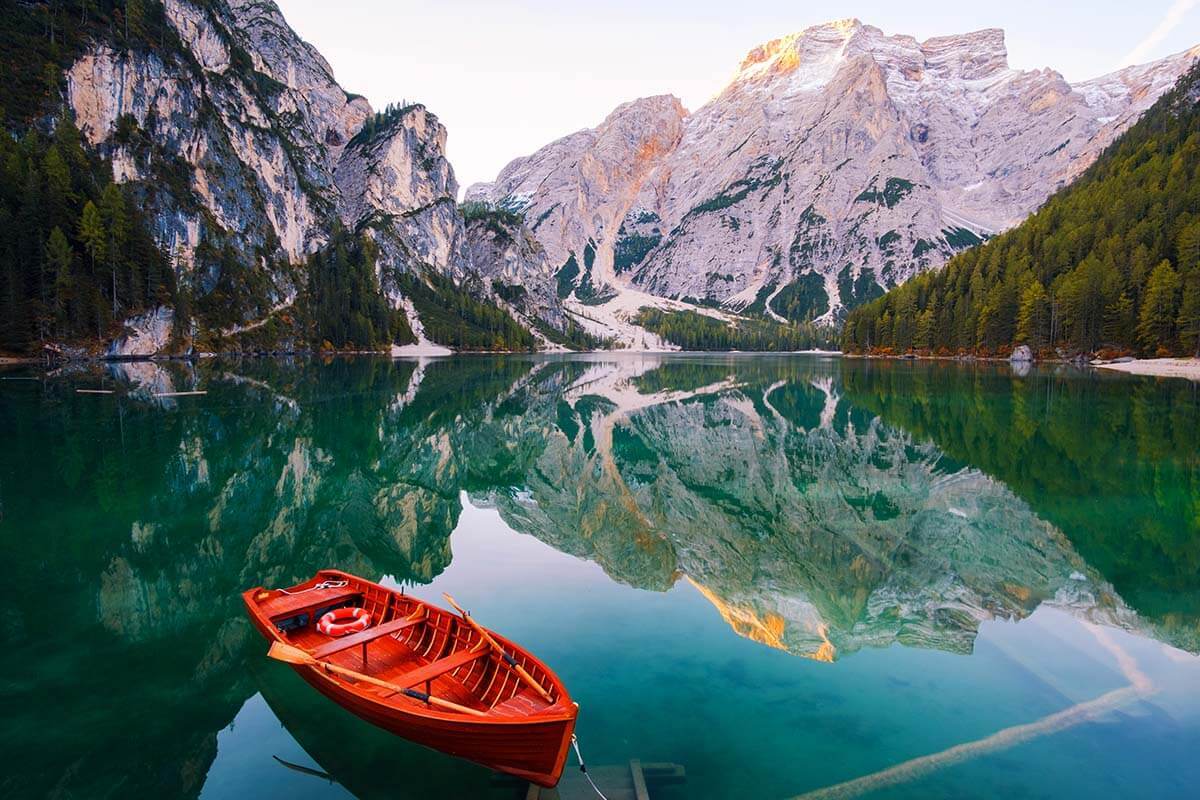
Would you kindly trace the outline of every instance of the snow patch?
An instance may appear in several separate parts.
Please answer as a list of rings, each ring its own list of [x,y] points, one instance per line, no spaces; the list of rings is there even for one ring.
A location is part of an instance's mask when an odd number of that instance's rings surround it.
[[[409,325],[417,340],[415,344],[399,345],[392,345],[390,352],[391,357],[435,357],[452,355],[453,351],[449,348],[433,342],[426,337],[423,325],[420,320],[412,301],[408,298],[400,298],[399,307],[404,312]]]

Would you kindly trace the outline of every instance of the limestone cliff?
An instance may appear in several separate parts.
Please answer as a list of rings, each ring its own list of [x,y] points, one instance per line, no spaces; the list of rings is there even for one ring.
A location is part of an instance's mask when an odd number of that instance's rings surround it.
[[[486,281],[486,288],[497,299],[528,319],[543,320],[556,330],[562,330],[566,323],[561,303],[555,289],[554,270],[543,246],[518,216],[501,212],[486,212],[480,216],[467,220],[466,238],[469,262],[476,273]]]
[[[373,239],[377,283],[392,309],[409,309],[409,327],[421,327],[406,300],[416,280],[449,278],[430,293],[473,291],[480,302],[497,304],[487,287],[492,274],[505,268],[481,263],[486,279],[480,281],[467,249],[466,226],[456,202],[458,186],[445,153],[447,130],[422,104],[410,104],[376,113],[365,99],[344,91],[321,55],[292,31],[271,0],[164,0],[161,43],[157,46],[120,45],[118,39],[92,41],[67,71],[66,100],[87,142],[112,162],[115,181],[127,183],[151,217],[156,239],[175,264],[178,280],[201,310],[197,325],[176,318],[176,334],[234,345],[252,331],[258,345],[303,342],[293,325],[309,302],[307,260],[332,240],[336,225]],[[147,355],[164,349],[160,329],[164,312],[128,321],[128,332],[107,351],[116,356]],[[237,311],[204,315],[204,302],[216,290],[239,299]],[[547,306],[551,326],[561,327],[560,314]]]
[[[673,98],[650,98],[620,106],[596,129],[577,132],[507,165],[493,183],[472,186],[467,194],[520,210],[558,265],[592,247],[594,267],[573,278],[580,287],[589,280],[672,298],[706,301],[789,319],[831,318],[924,270],[938,267],[952,254],[1020,221],[1080,172],[1186,70],[1199,49],[1074,85],[1051,69],[1020,71],[1008,66],[1003,32],[996,29],[920,41],[908,36],[889,36],[854,19],[807,29],[752,49],[722,92],[689,116]]]

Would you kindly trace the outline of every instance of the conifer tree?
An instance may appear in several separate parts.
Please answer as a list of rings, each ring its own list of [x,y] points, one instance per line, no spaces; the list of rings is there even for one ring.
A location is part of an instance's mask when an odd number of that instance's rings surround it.
[[[145,36],[146,12],[146,0],[126,0],[124,12],[125,20],[125,35],[127,39],[132,35],[140,38]]]
[[[104,258],[106,238],[102,217],[99,210],[95,204],[89,200],[85,204],[82,210],[79,226],[79,237],[91,259],[93,273],[95,272],[96,262]]]
[[[101,215],[95,204],[90,200],[85,203],[81,214],[79,226],[79,237],[91,259],[91,281],[88,301],[95,313],[96,327],[96,337],[101,337],[103,332],[102,301],[96,282],[96,262],[104,257],[106,236]]]
[[[1137,318],[1133,301],[1127,292],[1122,292],[1115,303],[1106,312],[1103,330],[1103,337],[1105,342],[1118,345],[1127,345],[1135,340]]]
[[[1041,282],[1032,277],[1022,292],[1018,313],[1016,335],[1016,342],[1026,344],[1036,351],[1046,346],[1048,338],[1050,307],[1045,289]]]
[[[110,275],[112,311],[115,318],[118,314],[119,296],[117,283],[118,275],[118,265],[125,247],[129,231],[129,226],[123,193],[115,183],[109,183],[105,188],[100,201],[101,217],[106,234],[105,249]]]
[[[936,312],[936,308],[932,305],[917,315],[914,347],[924,351],[932,351],[934,347],[934,339]]]
[[[71,327],[75,321],[72,314],[73,308],[73,279],[71,273],[74,253],[63,231],[57,226],[51,230],[46,247],[46,255],[47,271],[53,276],[55,304],[54,312],[56,328],[60,335]]]
[[[1170,349],[1178,302],[1179,278],[1169,261],[1164,260],[1158,264],[1150,275],[1137,329],[1138,340],[1145,352],[1155,354],[1160,347]]]
[[[1182,295],[1179,315],[1176,321],[1182,347],[1196,358],[1200,358],[1200,266],[1196,266],[1183,278]]]
[[[1176,238],[1176,265],[1180,274],[1185,275],[1200,267],[1200,220],[1197,220],[1182,228]]]

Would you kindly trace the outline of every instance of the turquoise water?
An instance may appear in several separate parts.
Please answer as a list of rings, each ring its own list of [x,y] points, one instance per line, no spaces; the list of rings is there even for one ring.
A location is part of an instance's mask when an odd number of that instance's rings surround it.
[[[290,584],[328,565],[397,584],[435,602],[447,590],[485,622],[535,651],[561,675],[581,707],[578,735],[590,765],[664,761],[684,766],[687,783],[654,789],[654,798],[931,797],[1189,797],[1200,779],[1200,399],[1193,384],[1060,370],[1014,375],[1007,367],[887,363],[796,357],[614,355],[564,358],[476,357],[425,362],[248,360],[0,373],[0,539],[10,559],[9,602],[0,612],[0,634],[11,656],[0,674],[0,795],[19,797],[524,797],[522,788],[469,764],[396,739],[343,712],[274,661],[243,618],[236,594],[248,586]],[[155,396],[195,388],[204,396]]]

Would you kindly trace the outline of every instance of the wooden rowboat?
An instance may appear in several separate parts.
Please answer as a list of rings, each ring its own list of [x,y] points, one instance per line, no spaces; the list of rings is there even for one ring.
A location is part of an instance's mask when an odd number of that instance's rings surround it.
[[[337,570],[322,570],[309,580],[287,589],[252,588],[242,595],[252,623],[272,645],[271,655],[289,662],[306,681],[335,702],[365,720],[412,741],[548,787],[557,784],[567,756],[578,710],[560,680],[535,656],[477,623],[468,614],[455,614],[403,593]],[[317,631],[317,622],[328,610],[358,606],[370,613],[372,622],[366,630],[334,639]]]

